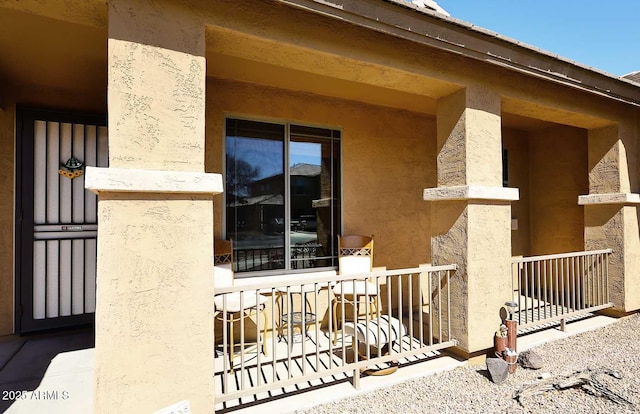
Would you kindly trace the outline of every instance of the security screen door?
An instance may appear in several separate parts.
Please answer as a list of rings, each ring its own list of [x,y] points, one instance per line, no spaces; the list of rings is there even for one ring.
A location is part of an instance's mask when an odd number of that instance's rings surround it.
[[[96,274],[97,196],[84,188],[84,167],[89,166],[107,167],[108,163],[108,149],[106,119],[104,115],[84,115],[53,111],[19,110],[17,122],[17,158],[19,162],[17,193],[16,226],[18,231],[16,247],[16,274],[19,279],[16,316],[17,331],[22,333],[46,329],[93,323],[96,301]]]

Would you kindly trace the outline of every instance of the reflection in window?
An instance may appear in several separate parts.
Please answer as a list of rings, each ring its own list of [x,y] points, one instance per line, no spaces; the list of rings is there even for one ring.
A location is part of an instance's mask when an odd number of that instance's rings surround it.
[[[286,271],[297,269],[332,267],[336,265],[336,236],[340,227],[340,132],[336,130],[233,119],[226,119],[226,218],[227,237],[234,239],[234,252],[235,268],[236,272],[277,271]]]
[[[509,166],[508,157],[508,151],[507,149],[503,149],[502,156],[502,160],[503,182],[503,187],[508,187],[509,185],[509,173],[508,164]]]

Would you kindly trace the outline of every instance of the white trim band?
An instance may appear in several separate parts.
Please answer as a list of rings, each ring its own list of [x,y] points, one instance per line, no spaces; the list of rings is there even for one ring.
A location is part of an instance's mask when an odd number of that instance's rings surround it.
[[[138,169],[110,168],[86,167],[85,178],[85,188],[95,193],[106,192],[162,193],[191,194],[218,194],[223,192],[222,174],[178,171],[163,171]]]
[[[490,200],[513,201],[519,200],[519,189],[515,188],[511,188],[488,186],[468,185],[470,186],[458,186],[430,188],[425,189],[423,193],[423,199],[427,201],[476,200]]]
[[[632,193],[606,193],[604,194],[598,194],[580,195],[578,198],[578,205],[592,205],[615,204],[640,204],[640,194]]]

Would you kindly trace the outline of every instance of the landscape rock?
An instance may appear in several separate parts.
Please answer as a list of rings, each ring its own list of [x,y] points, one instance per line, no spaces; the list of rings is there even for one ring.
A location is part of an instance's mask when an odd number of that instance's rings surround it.
[[[541,356],[533,351],[525,351],[520,354],[519,358],[519,362],[522,367],[532,369],[536,369],[534,370],[541,369],[543,366],[544,362]]]
[[[491,381],[484,362],[480,365],[465,363],[454,369],[429,373],[414,379],[395,383],[394,377],[408,367],[401,367],[397,373],[388,377],[391,385],[363,393],[349,389],[350,396],[341,392],[335,392],[335,399],[318,405],[310,398],[300,394],[306,402],[301,402],[299,406],[287,405],[287,399],[273,401],[278,409],[267,409],[271,402],[265,404],[265,408],[255,404],[256,411],[304,414],[355,414],[359,413],[380,414],[453,413],[457,414],[494,413],[576,414],[591,413],[640,413],[640,339],[640,314],[618,319],[595,330],[541,344],[534,351],[544,359],[544,367],[540,370],[519,368],[515,374],[510,374],[504,383],[497,385]],[[555,383],[558,378],[583,370],[589,366],[600,373],[604,367],[612,371],[608,375],[599,373],[596,378],[610,390],[630,401],[634,405],[618,404],[608,398],[592,395],[580,388],[561,390],[552,390],[546,393],[522,398],[526,409],[514,398],[514,394],[528,385],[542,382]],[[335,390],[329,386],[329,393]]]
[[[500,384],[505,381],[509,374],[508,369],[508,364],[501,358],[490,357],[486,359],[486,364],[492,381],[496,384]]]

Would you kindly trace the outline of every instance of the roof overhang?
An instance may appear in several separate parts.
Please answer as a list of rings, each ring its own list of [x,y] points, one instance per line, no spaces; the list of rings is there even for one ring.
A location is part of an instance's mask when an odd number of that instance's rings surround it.
[[[348,22],[355,25],[484,62],[551,82],[640,107],[640,86],[628,80],[578,63],[454,18],[443,15],[402,0],[277,0],[281,3]]]

